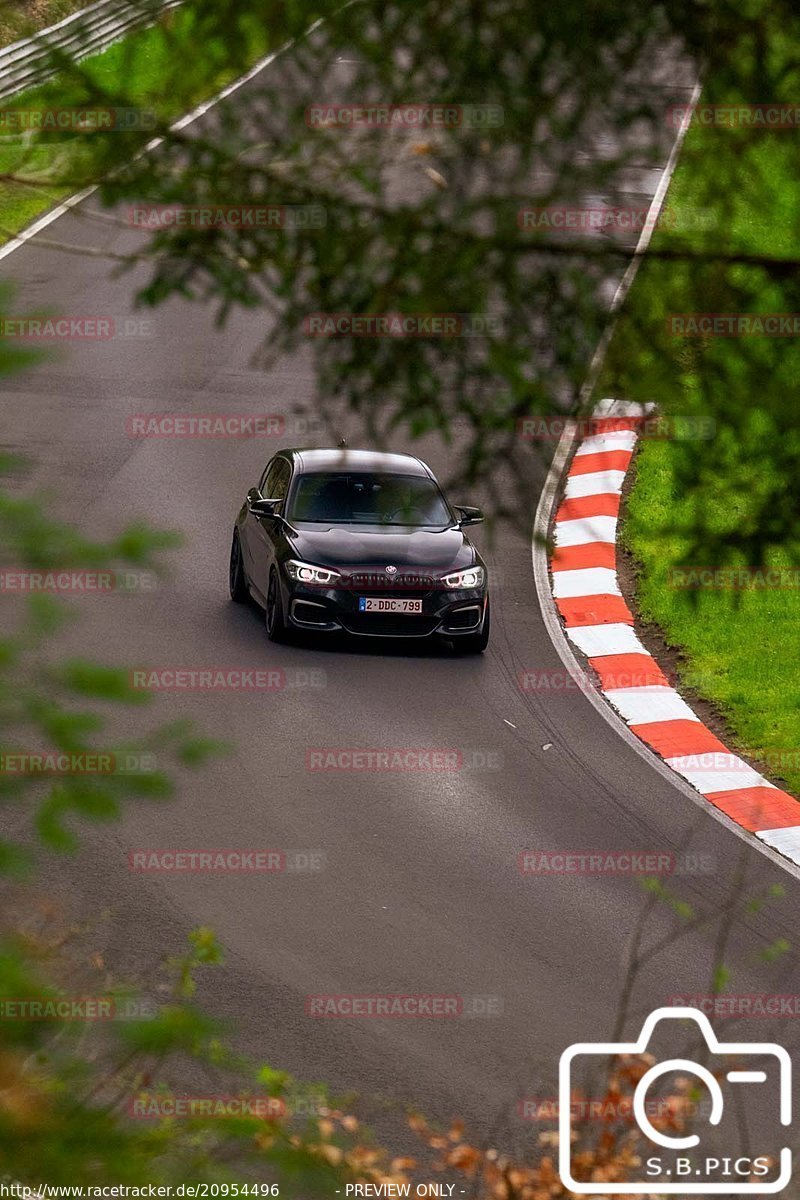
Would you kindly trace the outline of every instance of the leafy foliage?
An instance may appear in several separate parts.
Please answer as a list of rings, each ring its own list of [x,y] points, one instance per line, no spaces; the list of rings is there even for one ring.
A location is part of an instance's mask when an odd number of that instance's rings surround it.
[[[519,513],[499,481],[530,463],[516,426],[521,417],[573,409],[605,319],[609,294],[630,256],[630,245],[519,229],[520,208],[616,202],[624,175],[665,150],[664,104],[686,99],[653,94],[641,72],[667,44],[691,61],[703,57],[718,95],[779,96],[794,84],[789,53],[800,19],[788,0],[696,4],[667,0],[656,9],[626,0],[589,6],[531,6],[521,0],[370,4],[242,3],[193,0],[188,18],[162,27],[190,95],[199,85],[198,44],[225,69],[250,52],[255,19],[273,46],[295,36],[299,43],[268,73],[215,108],[201,126],[171,131],[167,104],[156,113],[161,150],[128,161],[142,137],[110,138],[89,166],[68,155],[68,171],[109,172],[100,192],[105,201],[198,206],[261,204],[324,210],[324,225],[245,229],[181,226],[156,232],[121,265],[151,264],[141,300],[154,306],[175,295],[215,304],[221,321],[236,307],[264,307],[275,319],[258,361],[265,365],[282,349],[312,346],[321,397],[345,398],[381,443],[396,429],[467,433],[454,477],[488,482],[499,512]],[[304,1117],[301,1085],[270,1065],[244,1062],[196,1001],[197,973],[222,961],[212,930],[193,931],[187,951],[150,983],[157,1007],[140,1018],[103,1023],[6,1021],[0,1026],[0,1165],[24,1181],[126,1183],[275,1178],[287,1196],[328,1195],[345,1181],[399,1182],[420,1171],[441,1171],[472,1182],[478,1196],[535,1200],[565,1194],[554,1169],[552,1135],[539,1135],[523,1165],[493,1147],[474,1147],[459,1122],[443,1133],[415,1115],[410,1124],[430,1153],[421,1162],[375,1145],[354,1116],[323,1095]],[[70,612],[62,601],[34,595],[14,606],[18,624],[0,642],[0,728],[4,753],[48,746],[74,754],[158,751],[158,771],[49,777],[36,770],[0,774],[0,799],[19,820],[0,847],[0,865],[7,873],[74,846],[85,823],[116,818],[126,802],[167,799],[174,785],[170,768],[199,765],[217,746],[179,724],[134,741],[108,732],[143,701],[119,670],[83,656],[59,662],[54,642]],[[792,302],[796,246],[726,244],[723,224],[702,242],[661,241],[653,257],[650,323],[670,310],[656,306],[661,281],[702,307]],[[170,539],[139,527],[99,544],[54,519],[39,502],[11,488],[0,494],[0,562],[29,569],[156,567]],[[744,471],[731,472],[734,446],[781,443],[784,476],[796,467],[797,445],[786,433],[790,374],[777,373],[779,392],[753,389],[775,358],[756,350],[749,361],[719,361],[720,430],[711,482],[729,474],[740,489],[752,482]],[[139,997],[97,962],[75,964],[67,932],[37,933],[8,905],[0,958],[0,996],[59,997],[90,987],[123,1000]],[[485,106],[503,114],[499,123],[396,132],[309,127],[305,110],[328,93],[330,63],[345,55],[352,65],[347,97],[393,104]],[[687,387],[676,401],[662,341],[631,325],[615,341],[610,364],[614,393],[658,400],[667,411],[695,411],[698,355],[684,346]],[[484,325],[479,336],[451,338],[307,338],[310,315],[338,313],[467,314]],[[133,1120],[136,1096],[162,1101],[190,1089],[285,1102],[269,1114]],[[588,1178],[625,1179],[637,1155],[628,1127],[586,1130],[581,1162]],[[60,61],[76,103],[140,104],[135,71],[107,75]],[[659,904],[681,933],[695,931],[712,918],[653,880],[646,884],[645,915]],[[609,1098],[628,1095],[645,1064],[616,1064],[605,1084]],[[8,170],[32,186],[44,184],[34,145],[25,144]],[[624,1021],[636,971],[665,944],[635,938],[625,988]],[[740,539],[747,550],[782,532],[764,524],[769,495]],[[725,179],[709,171],[708,186],[732,197],[741,157],[732,154]],[[26,365],[31,356],[0,341],[0,370]],[[681,1129],[690,1115],[682,1093],[666,1119]],[[709,964],[712,991],[729,982],[725,966]],[[784,531],[796,518],[790,501],[776,512]],[[778,962],[789,947],[776,939],[765,957]],[[689,449],[682,469],[687,479],[698,464]],[[325,25],[304,36],[318,14]]]

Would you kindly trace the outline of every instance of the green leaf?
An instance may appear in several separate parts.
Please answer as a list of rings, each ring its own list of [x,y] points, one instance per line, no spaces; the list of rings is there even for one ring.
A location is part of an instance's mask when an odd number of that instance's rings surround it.
[[[63,664],[55,673],[60,683],[69,690],[81,695],[124,704],[146,704],[152,697],[146,692],[133,688],[130,679],[130,672],[124,668],[109,667],[81,659],[75,659]]]
[[[176,532],[168,532],[156,530],[144,525],[129,526],[109,547],[111,557],[123,559],[128,562],[140,564],[150,562],[155,552],[176,548],[181,545],[183,538]]]
[[[182,764],[191,767],[196,767],[202,764],[212,757],[231,753],[233,748],[230,743],[212,739],[196,737],[183,742],[178,751],[178,758]]]
[[[28,873],[33,861],[31,852],[0,838],[0,874],[22,876]]]
[[[762,956],[766,962],[772,963],[790,951],[792,947],[790,942],[783,937],[779,937],[762,952]]]
[[[278,1096],[282,1095],[291,1081],[291,1077],[287,1072],[278,1070],[267,1065],[263,1065],[257,1072],[257,1081],[266,1091],[270,1096]]]
[[[33,593],[27,598],[28,624],[33,633],[42,636],[51,635],[56,632],[67,622],[77,618],[64,601],[45,593]]]
[[[712,983],[712,990],[714,994],[718,994],[722,992],[730,980],[731,974],[728,968],[721,964],[715,968]]]
[[[77,840],[73,833],[66,829],[62,823],[62,819],[66,812],[62,790],[57,786],[41,805],[36,815],[35,823],[38,834],[44,844],[54,850],[61,852],[73,852],[77,847]]]
[[[217,1022],[187,1005],[162,1007],[153,1018],[120,1023],[120,1036],[131,1048],[143,1053],[160,1055],[182,1051],[194,1054],[217,1031]]]
[[[107,821],[112,820],[119,816],[120,808],[117,800],[109,789],[103,788],[96,784],[89,785],[88,781],[83,787],[70,789],[70,797],[73,808],[82,816],[89,819],[99,821]]]
[[[197,962],[208,964],[215,964],[223,961],[223,950],[213,930],[207,927],[200,927],[189,932],[188,939],[193,948],[194,957]]]

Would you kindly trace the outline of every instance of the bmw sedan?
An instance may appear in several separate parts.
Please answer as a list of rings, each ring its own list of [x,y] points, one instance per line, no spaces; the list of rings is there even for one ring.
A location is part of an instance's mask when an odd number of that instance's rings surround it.
[[[241,603],[252,597],[265,609],[267,634],[272,641],[283,641],[291,632],[344,633],[360,637],[443,638],[466,653],[482,653],[489,641],[490,616],[486,567],[463,528],[484,520],[479,508],[449,505],[432,471],[418,458],[408,455],[347,449],[281,449],[266,466],[258,485],[249,491],[236,520],[231,547],[229,581],[231,599]]]

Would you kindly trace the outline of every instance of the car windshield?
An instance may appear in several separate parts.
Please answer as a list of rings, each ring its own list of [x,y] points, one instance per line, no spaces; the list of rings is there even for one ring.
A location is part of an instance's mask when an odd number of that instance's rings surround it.
[[[436,484],[428,477],[375,472],[324,472],[301,474],[294,491],[289,520],[324,523],[420,526],[441,526],[451,524],[452,517]]]

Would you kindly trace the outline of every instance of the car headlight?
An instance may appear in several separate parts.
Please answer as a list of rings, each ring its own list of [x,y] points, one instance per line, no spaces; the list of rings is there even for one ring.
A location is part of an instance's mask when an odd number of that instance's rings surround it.
[[[285,567],[287,573],[291,579],[302,583],[329,586],[334,584],[342,578],[339,572],[328,568],[306,563],[298,560],[287,560]]]
[[[442,577],[442,582],[445,587],[453,589],[468,589],[482,587],[485,581],[485,572],[482,566],[476,566],[451,573]]]

